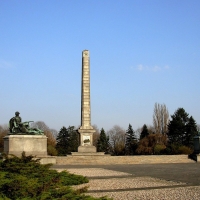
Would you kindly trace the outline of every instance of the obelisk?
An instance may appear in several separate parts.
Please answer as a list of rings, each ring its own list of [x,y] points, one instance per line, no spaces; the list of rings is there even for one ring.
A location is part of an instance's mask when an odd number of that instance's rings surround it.
[[[78,148],[78,152],[83,153],[91,153],[96,152],[96,148],[97,147],[93,146],[93,134],[95,131],[91,125],[91,115],[90,96],[90,59],[89,52],[88,50],[84,50],[82,53],[82,77],[81,96],[81,125],[78,131],[80,134],[80,145]]]

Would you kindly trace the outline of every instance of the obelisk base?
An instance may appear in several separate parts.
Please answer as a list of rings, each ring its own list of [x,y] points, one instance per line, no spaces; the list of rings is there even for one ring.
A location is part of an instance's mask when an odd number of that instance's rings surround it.
[[[92,126],[88,128],[80,127],[78,130],[78,131],[80,134],[80,146],[78,148],[78,152],[83,153],[95,153],[97,151],[95,146],[93,146],[93,134],[95,131]]]

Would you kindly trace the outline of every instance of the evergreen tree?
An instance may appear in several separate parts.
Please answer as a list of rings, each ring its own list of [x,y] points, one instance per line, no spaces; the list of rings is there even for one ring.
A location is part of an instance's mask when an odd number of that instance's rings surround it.
[[[58,155],[65,155],[70,153],[74,151],[76,152],[79,144],[78,137],[78,133],[74,130],[74,126],[70,126],[67,128],[63,126],[59,132],[57,137],[56,139],[57,141],[56,148],[58,152]]]
[[[70,139],[69,134],[67,128],[63,126],[60,130],[56,139],[57,143],[56,146],[57,152],[58,150],[58,155],[66,155],[68,153],[69,141],[69,137]]]
[[[171,116],[172,120],[170,120],[168,127],[168,133],[167,133],[170,145],[171,144],[173,143],[179,145],[191,146],[193,145],[192,142],[194,136],[198,133],[196,123],[192,116],[190,117],[189,118],[189,114],[185,112],[186,111],[182,108],[180,108],[175,111],[174,115]]]
[[[129,124],[128,129],[126,132],[126,142],[125,146],[126,154],[128,155],[132,155],[134,154],[136,149],[137,149],[137,139],[135,135],[135,133],[131,125],[132,124]]]
[[[140,135],[140,140],[149,135],[148,129],[146,125],[147,124],[144,124],[142,130],[141,134]]]
[[[69,149],[69,153],[73,152],[77,152],[78,151],[79,141],[79,135],[77,131],[75,129],[74,131],[74,126],[69,126],[68,131],[70,138]]]
[[[198,134],[197,125],[195,121],[192,116],[191,116],[188,121],[187,125],[186,126],[186,130],[185,134],[186,132],[184,143],[185,146],[191,146],[189,147],[193,146],[193,140],[194,136]]]
[[[109,136],[106,136],[104,129],[102,128],[100,132],[100,134],[99,138],[97,142],[97,151],[99,152],[103,152],[108,153],[109,151],[110,144],[109,143]]]

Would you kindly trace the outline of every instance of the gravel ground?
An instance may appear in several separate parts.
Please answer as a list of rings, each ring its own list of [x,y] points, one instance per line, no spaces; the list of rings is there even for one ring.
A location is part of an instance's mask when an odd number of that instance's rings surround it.
[[[133,199],[142,200],[177,200],[175,199],[182,200],[200,200],[200,186],[188,186],[184,183],[179,182],[169,181],[161,179],[149,177],[134,177],[134,175],[127,173],[110,170],[99,168],[72,168],[66,170],[72,173],[81,175],[86,176],[90,179],[89,183],[83,184],[78,186],[74,186],[74,190],[83,187],[88,186],[88,190],[87,194],[95,197],[99,197],[106,196],[111,197],[115,200],[135,200]],[[58,169],[58,171],[62,171],[67,169]]]
[[[98,177],[115,176],[130,176],[130,174],[128,173],[121,172],[110,170],[108,170],[100,168],[73,168],[71,169],[67,169],[67,171],[71,173],[77,174],[89,177]],[[56,171],[61,171],[66,170],[66,169],[59,169]]]
[[[122,189],[128,189],[141,188],[156,187],[167,186],[182,185],[185,183],[177,183],[175,182],[162,180],[149,177],[137,177],[133,178],[119,178],[101,179],[93,179],[89,181],[90,182],[86,184],[82,184],[82,186],[88,186],[90,186],[89,187],[88,191],[95,190],[106,190],[111,189],[109,190]],[[77,188],[80,188],[81,186],[77,186]]]
[[[94,193],[86,193],[89,195],[96,197],[106,196],[111,197],[115,200],[161,200],[199,200],[200,198],[200,186],[197,186],[193,187],[176,188],[164,189],[154,189],[148,190],[132,191],[114,192]]]

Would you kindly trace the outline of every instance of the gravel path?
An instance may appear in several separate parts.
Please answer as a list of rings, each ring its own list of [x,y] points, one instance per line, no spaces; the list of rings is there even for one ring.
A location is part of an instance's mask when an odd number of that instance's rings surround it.
[[[78,186],[74,186],[75,189],[82,188],[80,187],[88,186],[88,190],[87,194],[92,196],[97,197],[107,196],[113,198],[115,200],[131,200],[135,199],[140,200],[154,200],[152,199],[161,200],[176,200],[174,199],[183,200],[200,200],[200,186],[192,186],[185,184],[187,183],[171,181],[155,178],[144,176],[146,177],[138,177],[133,174],[126,173],[122,172],[100,168],[71,168],[66,170],[72,173],[81,175],[86,176],[90,179],[89,183],[83,184]],[[58,171],[62,171],[67,169],[58,169]]]
[[[87,193],[90,195],[96,197],[106,196],[111,197],[115,200],[135,200],[133,199],[142,200],[199,200],[200,198],[200,187],[198,186],[194,187],[192,187],[168,189],[155,189],[147,190],[133,191],[113,192],[104,192],[103,194],[101,193]]]

